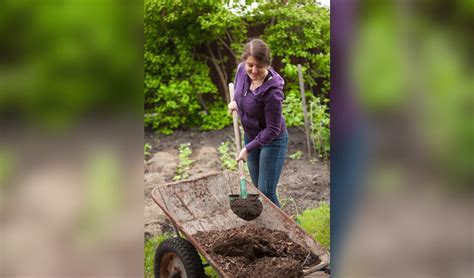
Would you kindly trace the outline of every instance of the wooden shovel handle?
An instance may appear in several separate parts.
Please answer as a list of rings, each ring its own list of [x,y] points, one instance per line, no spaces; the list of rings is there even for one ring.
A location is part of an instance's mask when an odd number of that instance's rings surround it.
[[[237,154],[238,155],[240,154],[241,150],[240,137],[240,133],[238,119],[238,115],[235,109],[232,113],[233,120],[234,134],[234,138]],[[234,102],[234,85],[233,83],[229,83],[229,90],[230,100]],[[241,159],[238,164],[239,168],[239,172],[242,177],[243,174],[243,162]]]

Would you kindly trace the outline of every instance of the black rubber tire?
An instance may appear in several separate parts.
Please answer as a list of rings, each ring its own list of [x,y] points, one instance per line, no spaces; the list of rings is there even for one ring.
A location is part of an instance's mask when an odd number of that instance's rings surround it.
[[[206,278],[203,266],[199,255],[194,246],[190,242],[185,239],[177,237],[173,237],[164,241],[157,247],[155,255],[154,264],[154,274],[156,278],[160,278],[161,266],[163,258],[173,255],[177,256],[182,263],[187,277],[190,278]],[[178,274],[176,277],[182,277]]]

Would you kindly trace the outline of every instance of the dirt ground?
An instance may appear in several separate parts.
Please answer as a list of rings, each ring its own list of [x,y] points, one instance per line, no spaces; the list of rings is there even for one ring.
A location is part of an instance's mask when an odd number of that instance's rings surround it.
[[[201,132],[197,130],[177,131],[173,134],[168,136],[151,133],[145,133],[145,143],[152,145],[151,156],[145,163],[145,173],[144,177],[145,183],[145,238],[151,237],[173,229],[170,222],[164,215],[160,208],[154,203],[149,194],[154,187],[161,184],[172,182],[178,163],[178,148],[180,144],[191,143],[192,154],[190,158],[194,161],[189,172],[190,178],[204,175],[212,171],[219,171],[223,170],[219,157],[218,147],[224,142],[228,141],[233,145],[233,130],[231,126],[221,130],[206,132]],[[280,202],[284,211],[291,216],[301,212],[307,208],[317,207],[321,201],[329,202],[329,162],[322,162],[315,160],[310,160],[306,155],[306,138],[304,132],[298,128],[289,128],[289,146],[288,155],[300,150],[304,155],[298,160],[294,160],[287,157],[277,189]],[[250,183],[250,177],[246,180]]]
[[[292,278],[303,277],[302,267],[315,265],[321,262],[319,258],[310,251],[292,241],[284,232],[278,231],[274,231],[254,225],[244,225],[246,226],[220,231],[198,232],[195,236],[201,243],[206,251],[213,257],[218,265],[229,275],[233,277],[242,278],[255,277],[255,273],[259,273],[258,277],[265,278]]]

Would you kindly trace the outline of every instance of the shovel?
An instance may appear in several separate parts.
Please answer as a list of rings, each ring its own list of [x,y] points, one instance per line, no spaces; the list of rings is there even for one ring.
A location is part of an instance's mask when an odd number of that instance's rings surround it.
[[[249,221],[253,220],[262,214],[263,206],[259,198],[259,194],[248,194],[247,189],[247,185],[245,177],[243,171],[244,163],[241,159],[238,164],[240,179],[239,183],[240,185],[240,194],[235,194],[229,195],[230,205],[231,208],[234,213],[235,214],[242,219]],[[235,141],[237,154],[240,154],[241,149],[240,140],[240,136],[237,111],[232,111]],[[234,88],[233,83],[229,83],[229,92],[231,101],[235,100],[234,99]]]

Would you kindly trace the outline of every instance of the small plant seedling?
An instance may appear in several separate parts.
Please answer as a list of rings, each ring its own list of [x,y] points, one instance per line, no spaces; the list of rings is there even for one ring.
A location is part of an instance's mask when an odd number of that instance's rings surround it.
[[[181,144],[179,147],[179,156],[178,154],[179,162],[177,168],[176,173],[173,179],[174,181],[178,181],[189,177],[188,169],[189,171],[190,167],[194,161],[190,159],[190,157],[192,153],[191,144],[189,143],[184,143],[186,144]]]
[[[144,148],[144,154],[145,160],[149,158],[151,156],[151,152],[150,152],[152,148],[152,147],[149,143],[145,143]]]
[[[297,151],[294,153],[289,155],[290,159],[295,160],[300,160],[302,156],[302,152],[298,150],[299,151]]]

